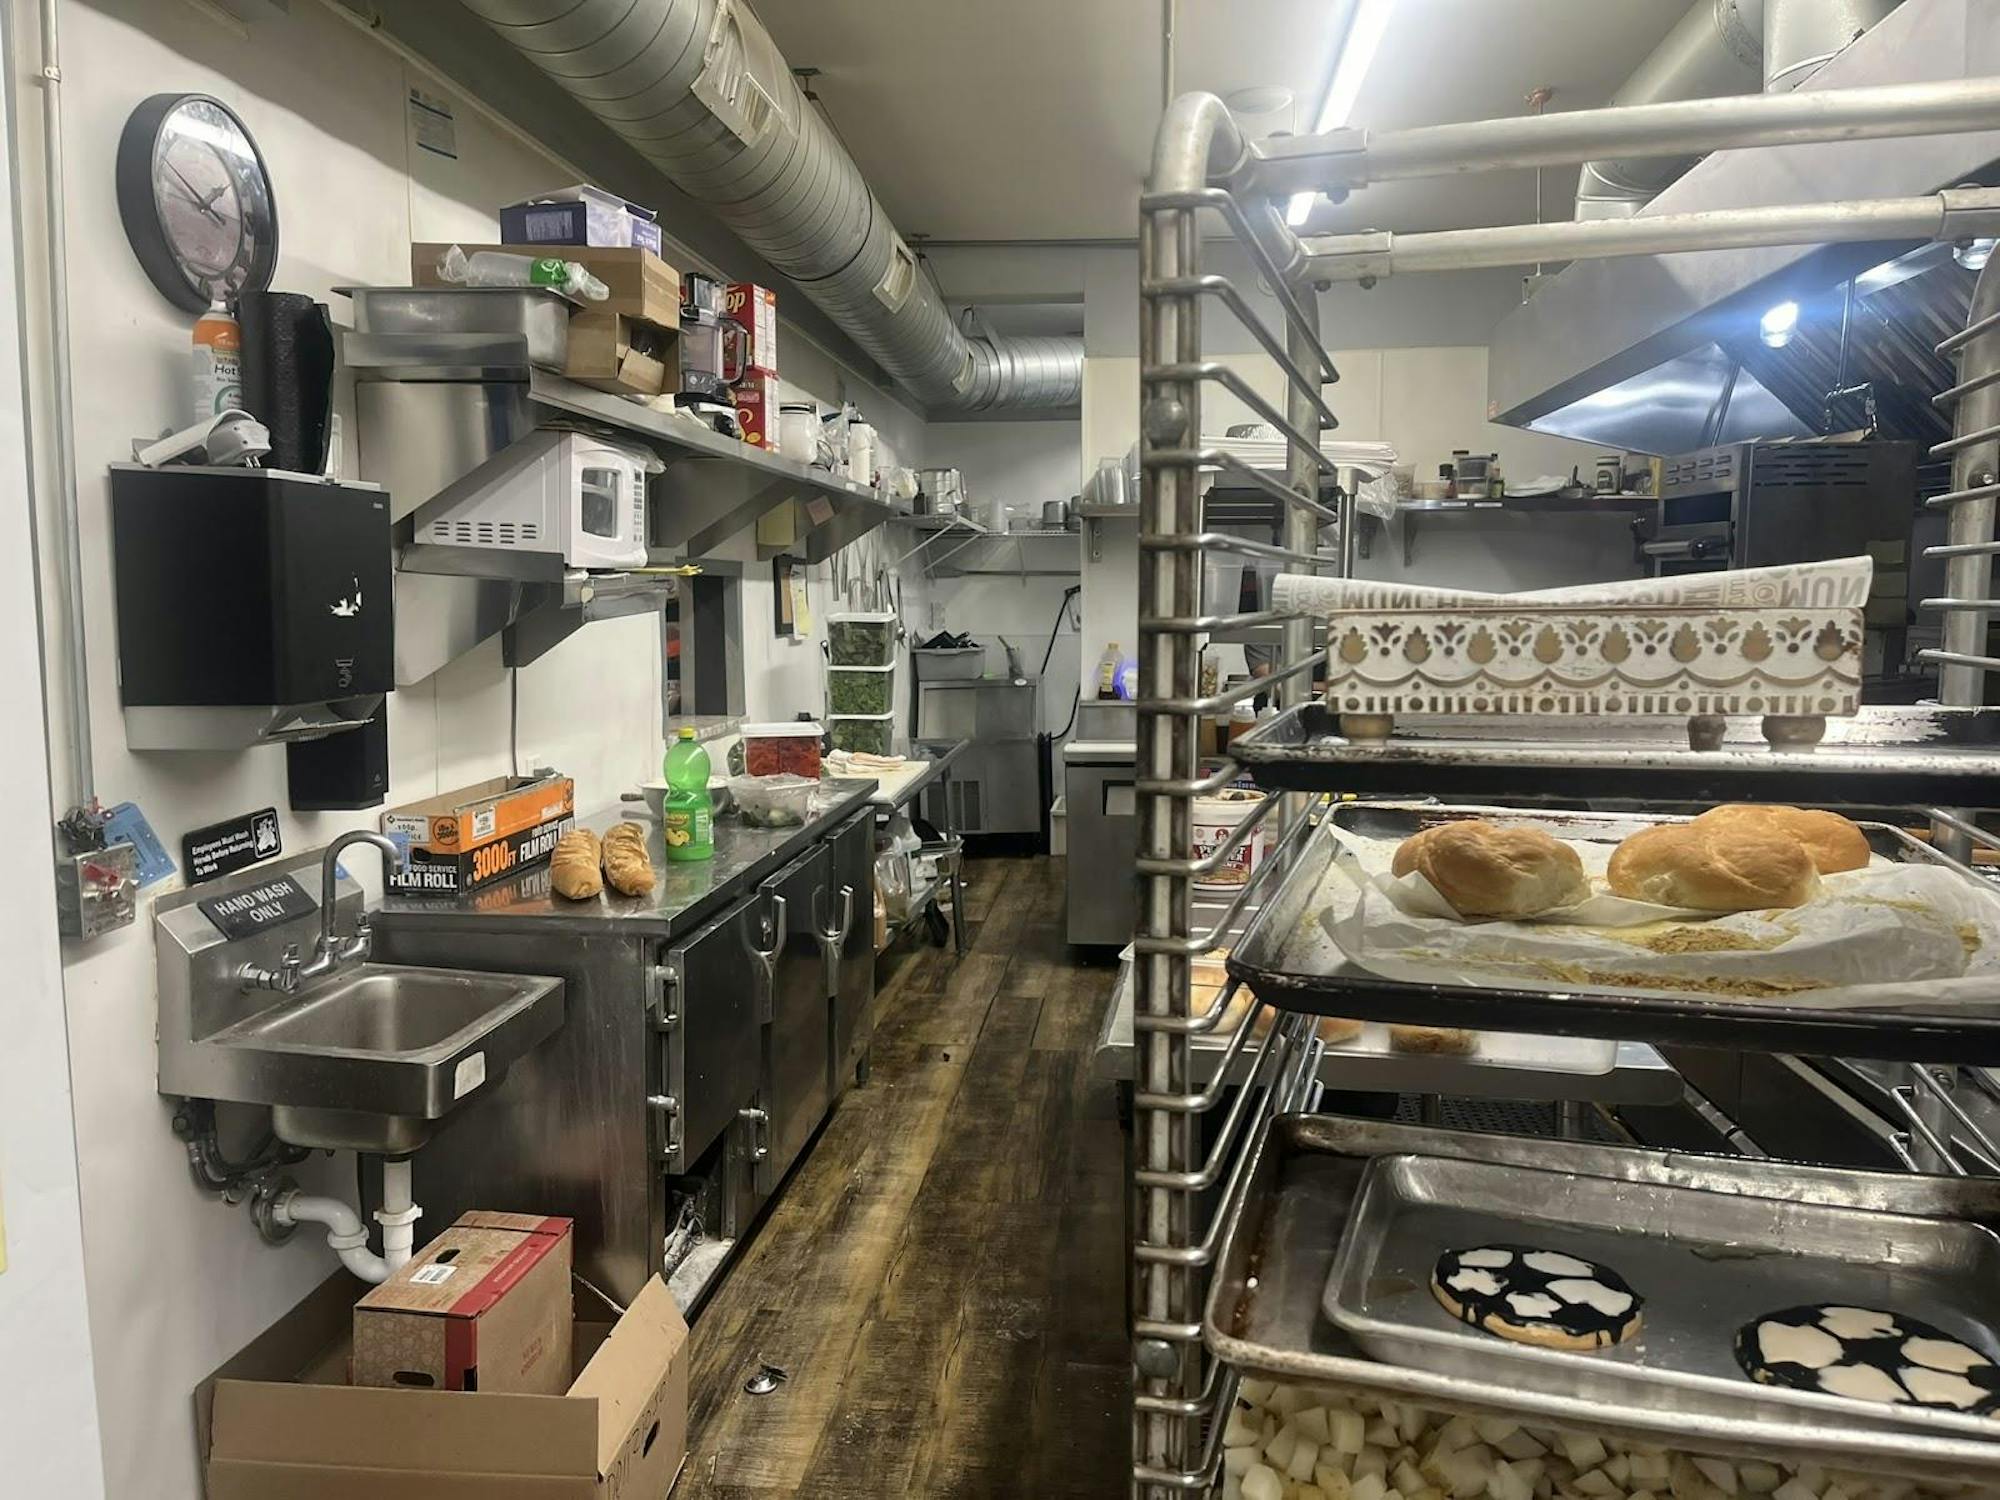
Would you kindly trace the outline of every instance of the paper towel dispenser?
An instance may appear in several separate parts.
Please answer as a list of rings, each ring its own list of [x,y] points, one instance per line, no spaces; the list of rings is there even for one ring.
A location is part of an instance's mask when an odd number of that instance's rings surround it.
[[[274,470],[114,465],[111,470],[113,546],[121,697],[128,743],[135,750],[221,749],[305,739],[355,728],[369,719],[393,685],[393,587],[389,497],[382,488]]]

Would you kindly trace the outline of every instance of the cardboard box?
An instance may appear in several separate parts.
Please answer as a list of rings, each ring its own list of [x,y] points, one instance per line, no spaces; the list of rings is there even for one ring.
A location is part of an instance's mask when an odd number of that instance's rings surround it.
[[[556,1395],[569,1386],[570,1277],[573,1241],[570,1219],[473,1211],[463,1214],[390,1278],[363,1297],[354,1309],[352,1381],[357,1386]]]
[[[688,1361],[687,1330],[663,1281],[651,1277],[616,1324],[598,1323],[595,1299],[576,1308],[570,1348],[575,1378],[562,1395],[505,1395],[355,1387],[346,1382],[352,1306],[364,1285],[341,1271],[213,1375],[195,1394],[195,1415],[207,1500],[356,1500],[363,1496],[399,1500],[662,1500],[683,1463],[686,1450]]]
[[[751,283],[731,283],[726,287],[723,314],[745,330],[745,350],[744,361],[746,372],[778,373],[776,295],[773,291]]]
[[[780,405],[779,381],[774,374],[753,372],[732,387],[738,423],[746,443],[775,452],[779,449]]]
[[[577,312],[570,318],[565,376],[585,384],[613,392],[651,397],[671,389],[670,374],[677,379],[679,367],[678,330],[620,314],[590,310]]]
[[[405,847],[405,862],[390,878],[393,890],[412,894],[459,894],[547,860],[561,834],[574,825],[574,783],[569,777],[552,776],[540,778],[497,778],[386,812],[380,818],[380,830]]]
[[[585,183],[558,189],[502,208],[499,215],[502,238],[512,244],[582,246],[605,248],[640,247],[659,255],[662,242],[655,212]]]
[[[578,246],[564,248],[562,257],[582,264],[607,285],[611,294],[605,302],[588,304],[589,312],[622,314],[673,329],[679,327],[680,279],[678,271],[651,251],[638,248],[603,248]],[[413,244],[411,252],[412,282],[420,287],[446,285],[436,264],[450,247],[450,242]],[[468,255],[480,250],[496,250],[531,256],[547,255],[547,245],[519,244],[459,244]]]

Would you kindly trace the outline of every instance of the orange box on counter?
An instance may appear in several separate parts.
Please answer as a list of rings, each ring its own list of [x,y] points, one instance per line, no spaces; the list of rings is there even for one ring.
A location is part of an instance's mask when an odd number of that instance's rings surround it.
[[[745,442],[775,452],[779,446],[780,403],[779,382],[775,374],[753,370],[732,387],[738,423]]]
[[[558,838],[574,824],[574,783],[569,777],[556,775],[535,778],[496,778],[381,814],[380,830],[405,848],[404,861],[391,877],[391,889],[408,894],[459,894],[548,859]]]
[[[559,1395],[570,1385],[572,1222],[566,1218],[469,1211],[357,1303],[354,1310],[352,1382],[358,1386]]]
[[[747,371],[774,375],[778,372],[776,293],[753,283],[732,283],[727,286],[724,301],[724,315],[744,328],[745,343],[744,364]]]

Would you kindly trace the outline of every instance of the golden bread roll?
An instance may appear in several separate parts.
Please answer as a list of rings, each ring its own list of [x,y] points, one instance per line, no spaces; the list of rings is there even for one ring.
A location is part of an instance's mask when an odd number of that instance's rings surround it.
[[[1476,1050],[1477,1033],[1465,1029],[1399,1024],[1391,1024],[1389,1028],[1391,1048],[1397,1051],[1446,1055],[1464,1055]]]
[[[578,828],[562,835],[551,856],[551,884],[556,894],[570,900],[585,900],[598,896],[603,890],[599,843],[596,835],[587,829]]]
[[[1761,828],[1780,831],[1797,839],[1805,848],[1819,873],[1828,874],[1864,868],[1870,861],[1870,849],[1864,831],[1850,819],[1832,812],[1781,805],[1729,804],[1713,808],[1693,820],[1695,825],[1718,828]]]
[[[1696,823],[1660,825],[1630,836],[1614,850],[1607,872],[1611,889],[1620,896],[1694,910],[1718,913],[1798,907],[1818,891],[1818,873],[1803,844],[1783,832],[1759,825],[1703,825]]]
[[[1350,1041],[1359,1036],[1364,1028],[1364,1022],[1345,1018],[1322,1017],[1316,1022],[1315,1035],[1326,1045],[1336,1045]],[[1275,1023],[1285,1014],[1267,1007],[1253,1023],[1253,1035],[1260,1039],[1267,1035]]]
[[[1524,917],[1575,904],[1589,896],[1589,885],[1576,851],[1543,830],[1530,827],[1502,827],[1480,819],[1442,824],[1412,836],[1398,848],[1391,869],[1398,877],[1414,872],[1423,875],[1456,912],[1465,916]]]
[[[632,896],[650,894],[657,881],[646,845],[646,829],[639,824],[626,822],[618,824],[604,835],[601,844],[601,864],[605,880],[621,894]]]

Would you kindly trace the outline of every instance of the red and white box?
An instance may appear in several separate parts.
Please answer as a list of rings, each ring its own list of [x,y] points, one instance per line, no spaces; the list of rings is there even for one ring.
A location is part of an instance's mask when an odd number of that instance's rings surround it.
[[[779,448],[780,404],[779,381],[777,375],[761,370],[751,370],[732,388],[738,421],[744,441],[773,452]]]
[[[726,289],[724,315],[744,328],[745,340],[744,364],[746,373],[758,372],[774,375],[778,372],[776,294],[771,290],[752,283],[731,283]]]

